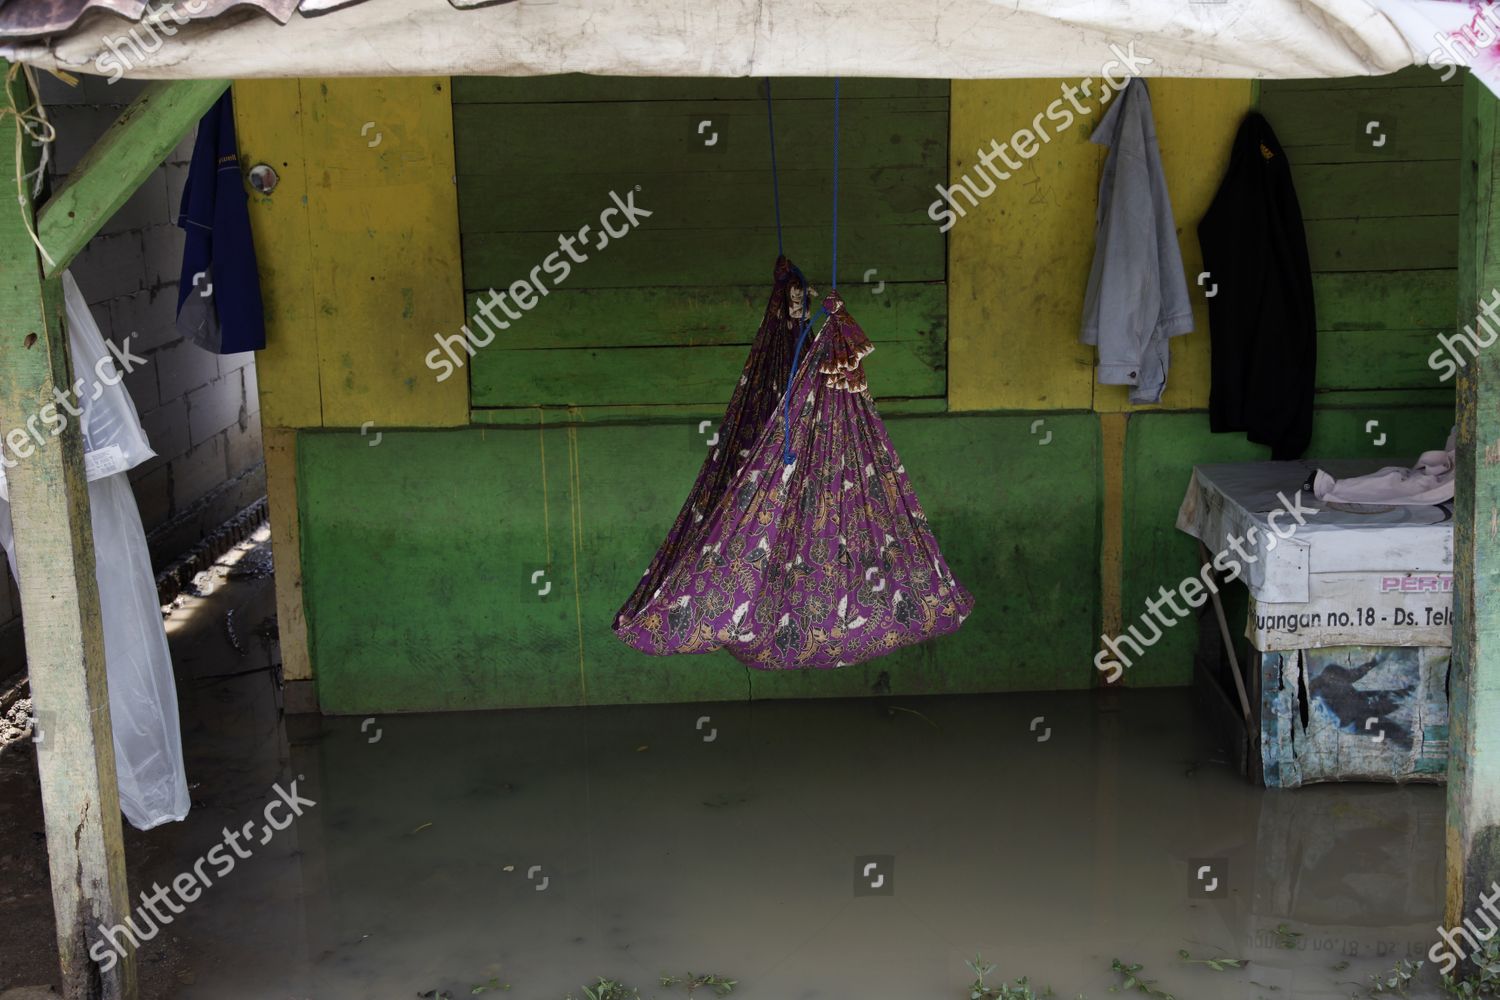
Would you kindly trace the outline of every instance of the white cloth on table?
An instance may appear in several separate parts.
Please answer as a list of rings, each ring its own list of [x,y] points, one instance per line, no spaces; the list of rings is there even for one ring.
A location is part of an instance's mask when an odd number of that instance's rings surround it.
[[[1456,427],[1450,433],[1444,450],[1423,452],[1413,467],[1387,467],[1370,474],[1340,480],[1320,469],[1314,476],[1313,493],[1320,501],[1357,504],[1402,505],[1433,505],[1450,501],[1454,498]]]

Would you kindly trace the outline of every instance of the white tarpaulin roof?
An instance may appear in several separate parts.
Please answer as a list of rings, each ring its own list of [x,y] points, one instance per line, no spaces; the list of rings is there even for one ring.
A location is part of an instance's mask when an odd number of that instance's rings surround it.
[[[366,0],[316,17],[296,12],[283,24],[254,7],[179,24],[167,13],[139,22],[90,9],[64,33],[45,38],[0,37],[0,53],[41,67],[89,73],[146,78],[233,78],[334,75],[552,74],[568,72],[641,76],[870,76],[956,78],[1092,76],[1133,41],[1142,76],[1269,78],[1332,77],[1387,74],[1416,63],[1456,61],[1438,45],[1443,35],[1487,11],[1492,0],[926,0],[529,0],[460,10],[447,0]],[[203,11],[204,0],[175,0],[175,8]]]

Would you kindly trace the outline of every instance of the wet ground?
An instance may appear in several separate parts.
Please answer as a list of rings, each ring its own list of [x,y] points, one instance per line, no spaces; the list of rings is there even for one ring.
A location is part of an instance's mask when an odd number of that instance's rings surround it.
[[[559,1000],[603,976],[639,987],[644,998],[688,995],[658,985],[661,974],[717,973],[739,981],[733,996],[777,1000],[964,1000],[975,954],[998,966],[988,983],[1024,976],[1065,996],[1107,997],[1117,957],[1180,999],[1350,997],[1372,972],[1427,951],[1441,916],[1443,789],[1345,784],[1271,793],[1244,785],[1212,747],[1183,691],[612,708],[283,721],[267,665],[276,653],[259,627],[274,611],[269,578],[249,574],[175,610],[169,623],[179,675],[195,807],[187,822],[126,838],[135,892],[188,870],[232,829],[260,820],[277,784],[316,802],[185,908],[143,956],[150,997],[221,1000],[465,997],[493,990],[521,1000]],[[0,753],[0,856],[34,855],[41,814],[16,788],[31,758]],[[0,986],[47,981],[48,962],[0,944]],[[1195,958],[1231,957],[1250,964],[1221,971],[1182,960],[1181,948]],[[38,907],[21,899],[4,905],[25,917],[33,941]]]

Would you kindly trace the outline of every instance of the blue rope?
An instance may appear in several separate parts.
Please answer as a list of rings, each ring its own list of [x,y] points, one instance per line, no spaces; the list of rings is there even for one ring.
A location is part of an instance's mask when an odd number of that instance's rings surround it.
[[[821,306],[802,326],[795,349],[792,365],[783,397],[784,435],[783,461],[785,465],[792,465],[797,459],[790,446],[790,422],[791,388],[797,372],[801,354],[807,336],[816,322],[825,313],[825,307]],[[840,95],[840,80],[835,77],[834,98],[833,158],[833,234],[832,257],[832,289],[836,291],[837,279],[839,121]],[[793,273],[801,285],[804,313],[808,307],[808,288],[805,276],[793,266]],[[780,236],[779,207],[778,202],[778,236]],[[773,178],[774,174],[774,146],[773,142]],[[768,108],[769,104],[769,83],[768,79]]]
[[[831,291],[837,290],[838,235],[838,200],[840,108],[840,79],[835,77],[833,117],[833,176],[832,183],[833,201],[832,224],[833,228],[831,282]]]
[[[779,256],[784,256],[784,248],[779,200],[779,183],[776,156],[776,148],[772,102],[771,77],[765,77],[766,91],[766,101],[770,142],[771,163],[773,187],[773,201],[777,228]]]
[[[796,460],[796,456],[792,451],[790,445],[790,419],[791,391],[806,338],[816,322],[824,313],[824,309],[821,305],[819,310],[804,322],[799,333],[792,364],[783,396],[784,422],[784,437],[783,460],[785,465],[792,465]],[[806,280],[802,273],[794,266],[792,270],[802,289],[802,298],[804,313],[808,307],[808,288]]]

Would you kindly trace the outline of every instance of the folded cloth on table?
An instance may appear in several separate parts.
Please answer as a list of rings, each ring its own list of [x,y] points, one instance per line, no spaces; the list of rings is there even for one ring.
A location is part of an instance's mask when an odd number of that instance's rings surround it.
[[[1324,501],[1361,504],[1406,505],[1433,505],[1453,500],[1454,493],[1456,427],[1449,434],[1444,450],[1423,452],[1413,467],[1388,467],[1366,475],[1337,480],[1326,472],[1318,469],[1313,478],[1313,491],[1318,500]]]

